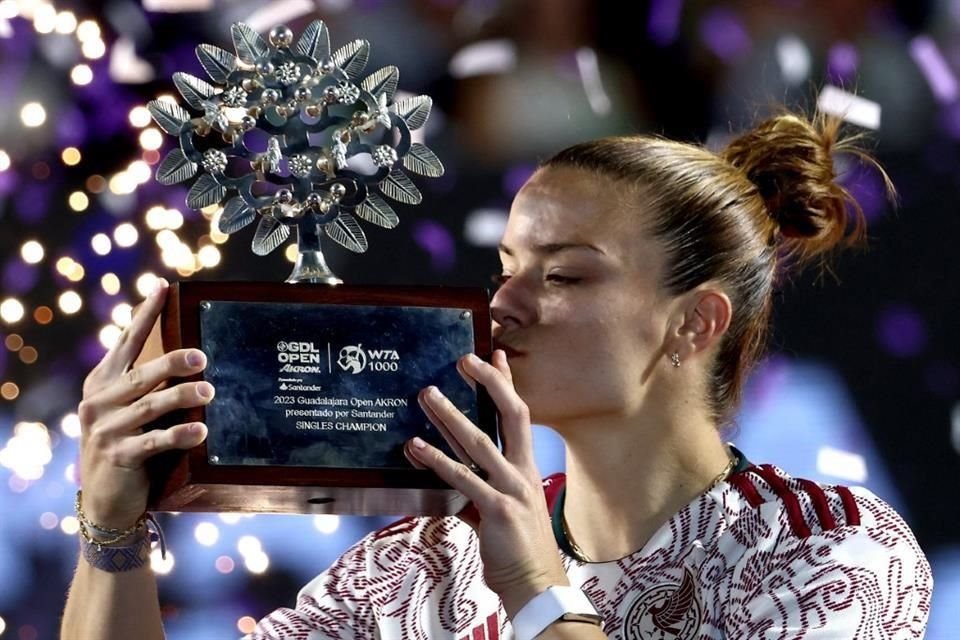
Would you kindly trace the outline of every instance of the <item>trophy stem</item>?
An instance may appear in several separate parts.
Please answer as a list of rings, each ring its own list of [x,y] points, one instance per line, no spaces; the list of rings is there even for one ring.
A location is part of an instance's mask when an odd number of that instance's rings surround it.
[[[335,275],[326,263],[320,244],[320,229],[318,225],[301,225],[297,226],[298,257],[294,267],[286,283],[313,283],[333,285],[341,284],[343,281]]]

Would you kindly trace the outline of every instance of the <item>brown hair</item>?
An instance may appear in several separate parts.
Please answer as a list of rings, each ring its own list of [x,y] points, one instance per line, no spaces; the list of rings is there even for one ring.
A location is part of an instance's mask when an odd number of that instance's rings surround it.
[[[557,153],[543,167],[571,167],[590,171],[633,188],[628,191],[648,212],[648,228],[666,249],[665,289],[676,296],[706,282],[717,282],[732,300],[733,316],[710,371],[707,387],[709,407],[719,426],[729,419],[738,405],[746,376],[762,355],[766,345],[774,289],[788,266],[797,267],[864,238],[865,224],[862,210],[850,193],[837,183],[832,155],[843,152],[854,154],[879,170],[892,197],[893,186],[877,162],[853,144],[857,138],[842,138],[840,119],[819,115],[811,120],[788,113],[769,118],[730,142],[718,155],[700,146],[649,136],[612,137],[578,144]]]

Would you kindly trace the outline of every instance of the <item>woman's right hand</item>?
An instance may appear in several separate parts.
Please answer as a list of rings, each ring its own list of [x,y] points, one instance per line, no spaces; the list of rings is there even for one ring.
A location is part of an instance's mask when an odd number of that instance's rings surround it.
[[[143,430],[144,426],[174,410],[207,405],[214,395],[214,389],[207,381],[185,382],[172,386],[164,384],[170,379],[198,374],[206,365],[206,356],[197,349],[177,350],[134,366],[163,307],[167,291],[167,281],[160,280],[156,290],[147,298],[122,336],[86,378],[78,413],[82,428],[80,471],[83,493],[83,510],[90,521],[102,527],[124,529],[132,525],[145,511],[149,486],[144,464],[153,455],[172,449],[188,449],[201,443],[207,435],[206,426],[201,423],[178,424],[165,429]]]

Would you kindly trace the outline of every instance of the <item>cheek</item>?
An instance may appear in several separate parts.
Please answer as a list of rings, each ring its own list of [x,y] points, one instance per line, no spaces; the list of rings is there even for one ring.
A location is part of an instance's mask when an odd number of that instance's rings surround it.
[[[608,333],[599,332],[592,339],[581,341],[568,341],[550,358],[520,358],[512,365],[514,384],[519,394],[529,406],[534,422],[549,424],[570,418],[616,412],[635,403],[641,376],[638,366]]]

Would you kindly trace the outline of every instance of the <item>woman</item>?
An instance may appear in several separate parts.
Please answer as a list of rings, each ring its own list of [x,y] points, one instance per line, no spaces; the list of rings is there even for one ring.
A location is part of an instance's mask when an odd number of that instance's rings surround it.
[[[839,138],[839,122],[781,115],[736,138],[719,156],[699,147],[649,137],[611,138],[574,146],[553,157],[526,183],[515,199],[501,246],[502,284],[491,303],[497,347],[490,364],[468,355],[459,362],[462,375],[488,389],[502,415],[503,453],[432,387],[420,393],[421,406],[461,458],[457,461],[415,438],[406,447],[411,463],[432,469],[471,499],[474,508],[457,518],[406,519],[365,538],[301,591],[296,609],[280,609],[261,621],[251,638],[762,638],[913,638],[922,636],[931,597],[931,571],[906,524],[870,492],[793,479],[774,467],[753,465],[720,437],[737,405],[747,373],[762,353],[775,285],[792,268],[862,235],[863,225],[858,206],[835,181],[831,153],[857,150]],[[181,425],[162,432],[140,433],[140,426],[169,410],[208,403],[214,390],[202,381],[151,392],[165,379],[203,370],[200,352],[175,352],[128,371],[163,301],[162,287],[146,304],[122,340],[89,376],[80,408],[83,439],[84,518],[118,537],[143,513],[146,491],[143,460],[162,450],[193,447],[206,436],[203,425]],[[145,565],[118,572],[105,564],[122,553],[86,544],[67,606],[63,637],[162,637],[153,576]],[[552,426],[567,441],[566,475],[541,480],[531,449],[530,420]],[[143,532],[111,543],[143,556]],[[474,463],[488,474],[486,482],[469,469]]]

